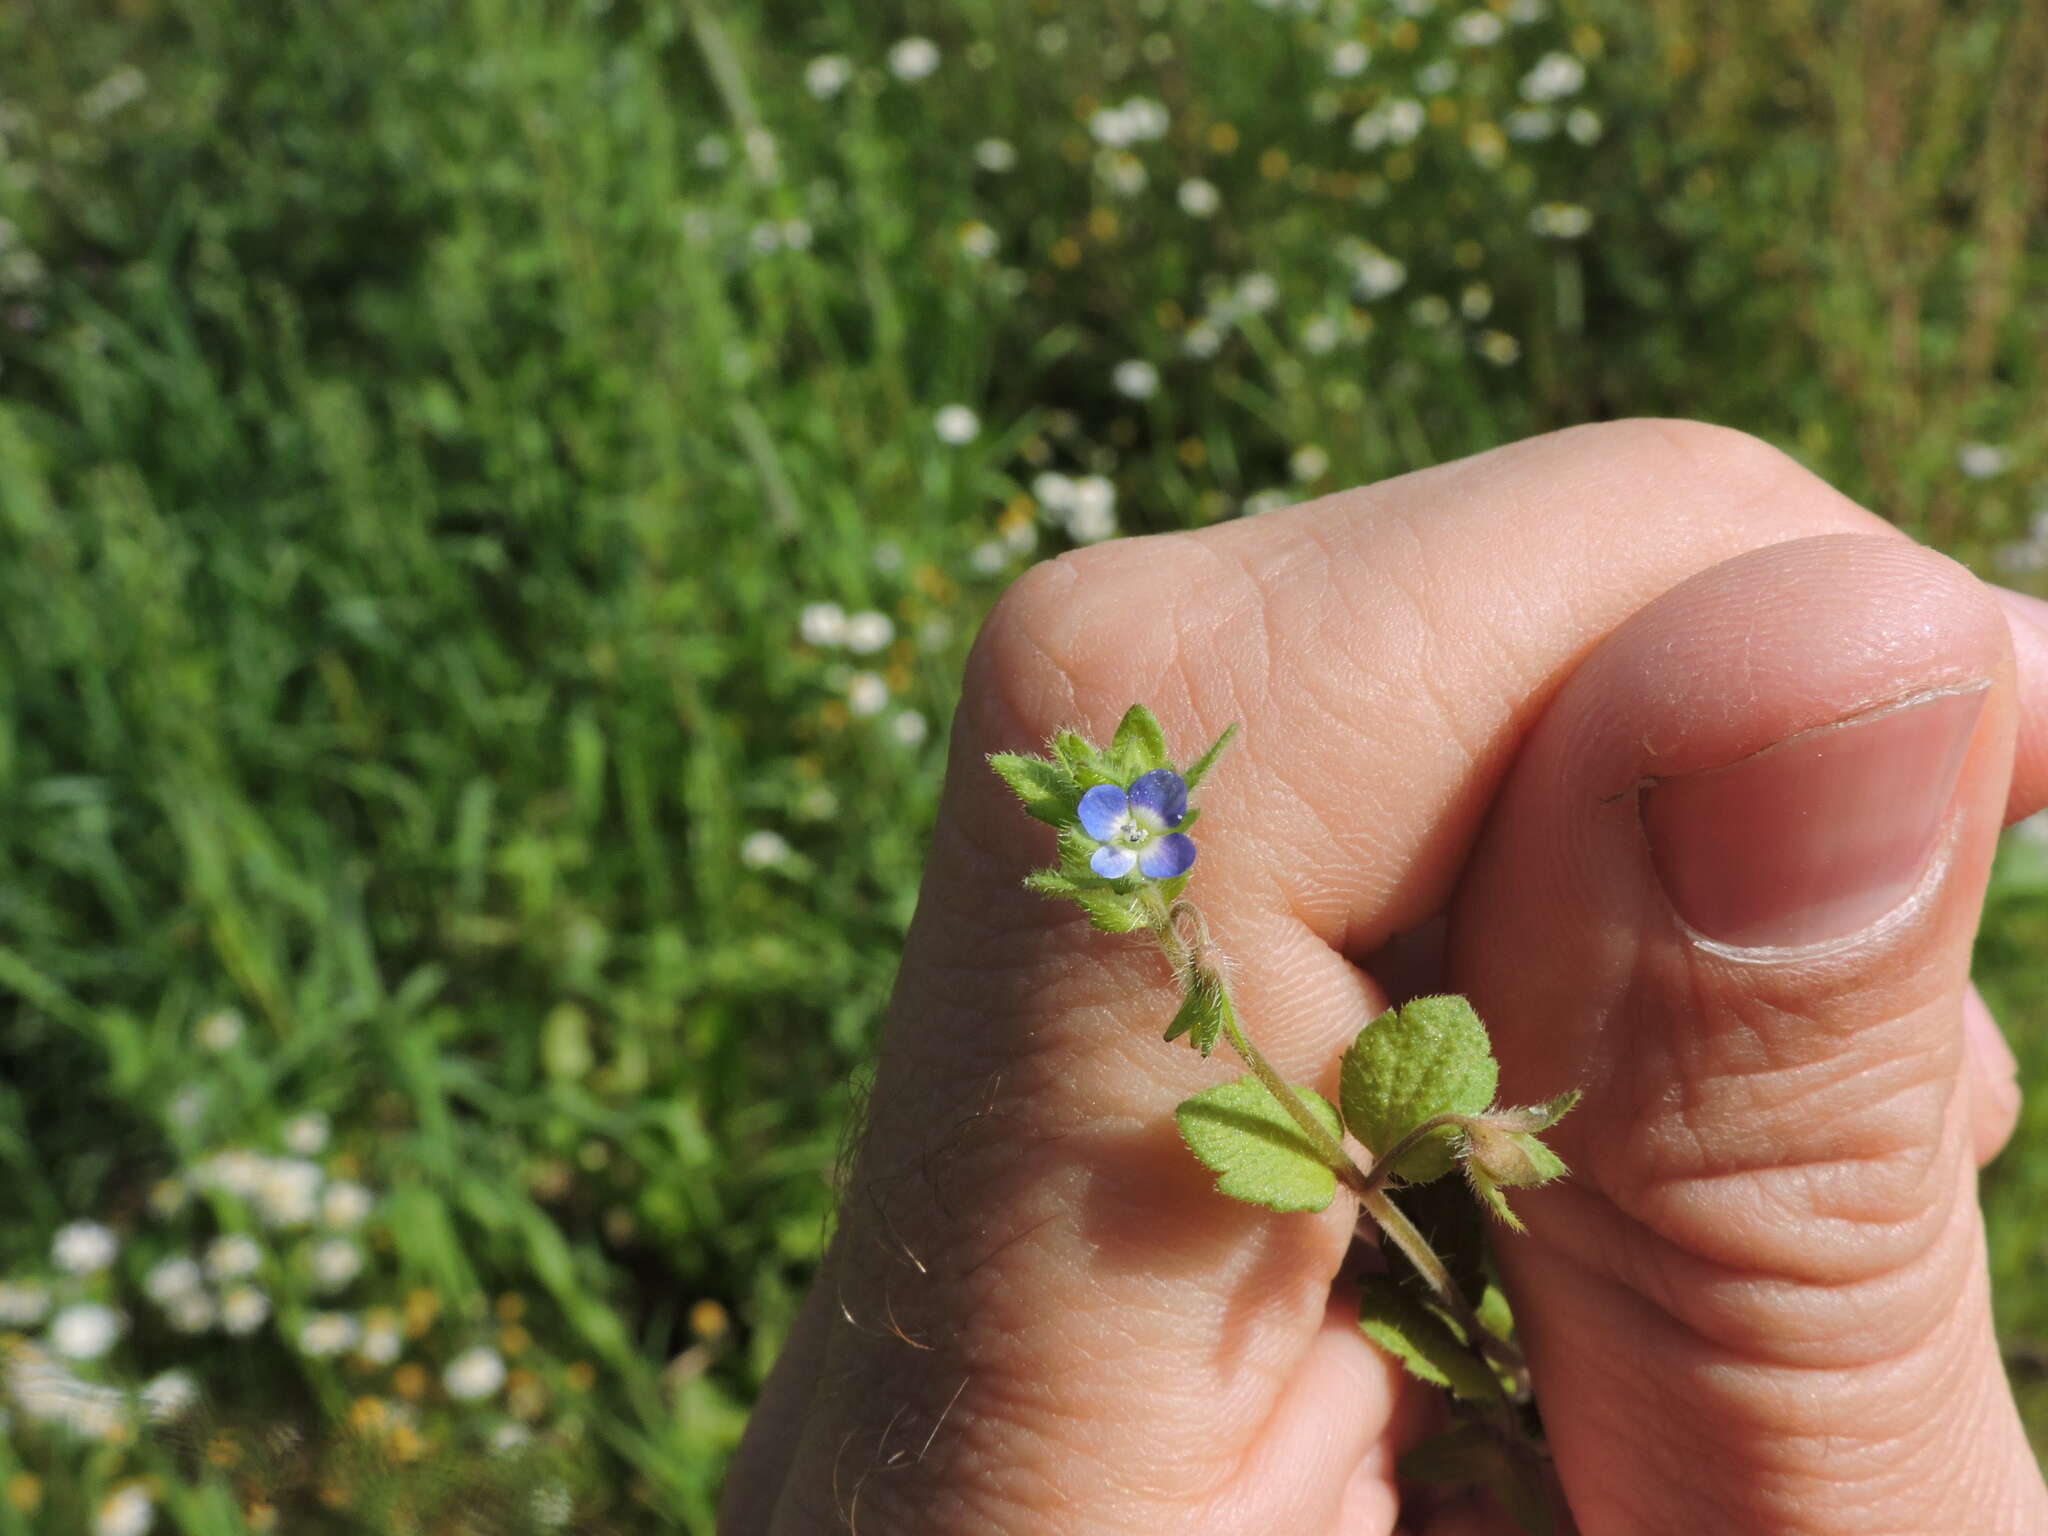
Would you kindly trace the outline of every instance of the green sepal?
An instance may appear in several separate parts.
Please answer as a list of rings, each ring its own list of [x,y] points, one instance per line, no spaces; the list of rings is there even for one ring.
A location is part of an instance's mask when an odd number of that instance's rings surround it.
[[[1232,1006],[1227,993],[1219,978],[1198,970],[1190,980],[1187,992],[1164,1037],[1168,1043],[1187,1033],[1191,1043],[1203,1057],[1209,1056],[1232,1016]]]
[[[1239,728],[1234,722],[1217,739],[1182,775],[1188,789],[1192,792],[1213,767],[1220,756],[1235,736]]]
[[[1414,1446],[1398,1460],[1397,1475],[1407,1481],[1445,1485],[1471,1485],[1484,1487],[1494,1495],[1522,1529],[1534,1536],[1554,1536],[1556,1524],[1541,1454],[1532,1444],[1505,1439],[1487,1426],[1468,1420]]]
[[[1070,773],[1063,764],[1041,758],[1008,753],[991,754],[988,759],[990,766],[1018,796],[1029,815],[1057,828],[1071,823],[1077,813],[1079,792]]]
[[[1360,1285],[1360,1327],[1371,1340],[1392,1354],[1410,1374],[1429,1384],[1449,1389],[1457,1398],[1470,1401],[1495,1400],[1501,1392],[1492,1368],[1466,1343],[1457,1329],[1441,1314],[1389,1274],[1365,1276]]]
[[[1082,889],[1078,882],[1057,870],[1046,869],[1033,872],[1025,877],[1023,884],[1026,888],[1049,897],[1061,898],[1072,897]]]
[[[1066,769],[1075,784],[1077,806],[1079,797],[1095,785],[1105,783],[1121,783],[1117,775],[1092,744],[1072,730],[1060,730],[1054,736],[1052,746],[1055,757]]]
[[[1171,766],[1164,732],[1157,718],[1143,704],[1133,704],[1120,721],[1107,756],[1127,785],[1146,772]]]
[[[1421,997],[1379,1016],[1358,1035],[1343,1057],[1340,1094],[1345,1122],[1351,1133],[1378,1155],[1388,1151],[1424,1121],[1443,1115],[1480,1115],[1492,1104],[1499,1074],[1484,1026],[1464,997]],[[1438,1178],[1452,1169],[1459,1131],[1447,1125],[1429,1135],[1401,1157],[1392,1171],[1400,1178],[1417,1184]]]
[[[1148,926],[1149,917],[1138,901],[1110,886],[1098,886],[1094,888],[1075,888],[1070,897],[1081,905],[1093,926],[1104,933],[1123,934],[1138,931]]]
[[[1297,1124],[1256,1078],[1248,1076],[1199,1093],[1178,1105],[1175,1116],[1184,1140],[1199,1161],[1218,1175],[1217,1190],[1233,1198],[1280,1212],[1309,1212],[1325,1210],[1336,1193],[1337,1177]],[[1297,1085],[1295,1090],[1333,1140],[1342,1133],[1336,1110],[1315,1091]]]
[[[1526,1226],[1513,1211],[1499,1185],[1482,1170],[1468,1161],[1465,1165],[1465,1175],[1468,1184],[1481,1204],[1506,1226],[1519,1233],[1526,1231]]]

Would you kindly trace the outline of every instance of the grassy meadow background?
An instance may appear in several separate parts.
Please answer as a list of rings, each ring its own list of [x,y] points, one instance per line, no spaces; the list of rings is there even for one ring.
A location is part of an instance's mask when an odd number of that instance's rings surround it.
[[[1662,411],[1742,426],[1989,575],[2048,593],[2048,8],[2025,0],[1486,0],[755,0],[27,0],[0,9],[0,1336],[0,1533],[706,1531],[722,1468],[827,1232],[831,1170],[910,908],[960,662],[980,614],[1022,566],[1081,541],[1224,520],[1579,420]],[[2004,1338],[2034,1420],[2048,1432],[2048,1091],[1987,1183]],[[2048,1085],[2048,852],[2023,833],[2001,862],[1979,972],[2034,1085]]]

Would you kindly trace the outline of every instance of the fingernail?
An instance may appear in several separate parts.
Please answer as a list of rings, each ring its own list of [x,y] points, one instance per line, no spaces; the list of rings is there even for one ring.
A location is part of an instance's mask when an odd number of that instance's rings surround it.
[[[1860,931],[1899,905],[1915,889],[1935,847],[1985,695],[1980,690],[1938,696],[1799,734],[1725,768],[1660,780],[1642,795],[1642,815],[1653,863],[1673,907],[1694,930],[1710,940],[1738,947],[1793,947],[1840,938]]]

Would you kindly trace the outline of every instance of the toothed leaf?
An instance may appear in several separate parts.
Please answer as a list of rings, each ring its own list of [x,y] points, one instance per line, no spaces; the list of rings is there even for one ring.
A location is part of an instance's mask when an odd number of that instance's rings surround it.
[[[1464,997],[1444,996],[1415,999],[1398,1010],[1389,1010],[1362,1030],[1344,1056],[1341,1079],[1341,1100],[1345,1122],[1351,1133],[1379,1156],[1425,1121],[1444,1114],[1479,1115],[1491,1105],[1497,1087],[1498,1071],[1483,1024]],[[1393,1170],[1403,1180],[1424,1183],[1451,1171],[1458,1131],[1448,1126],[1432,1133],[1402,1157]]]
[[[1175,1114],[1183,1137],[1199,1161],[1218,1175],[1217,1189],[1230,1197],[1283,1212],[1319,1211],[1327,1207],[1337,1191],[1336,1176],[1292,1118],[1256,1079],[1248,1076],[1198,1094],[1180,1104]],[[1295,1089],[1333,1139],[1341,1133],[1336,1110],[1310,1088]]]

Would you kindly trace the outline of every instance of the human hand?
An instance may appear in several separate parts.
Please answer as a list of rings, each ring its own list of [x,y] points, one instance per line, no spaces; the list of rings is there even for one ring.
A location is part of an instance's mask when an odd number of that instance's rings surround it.
[[[1968,952],[1999,822],[2048,800],[2048,635],[1966,575],[1746,437],[1682,423],[1626,423],[1559,434],[1239,525],[1100,547],[1037,568],[1004,599],[971,660],[939,827],[834,1248],[750,1430],[724,1508],[727,1536],[852,1528],[867,1532],[1488,1533],[1508,1528],[1479,1505],[1403,1510],[1392,1464],[1431,1412],[1333,1297],[1355,1213],[1279,1217],[1226,1202],[1178,1143],[1171,1106],[1226,1073],[1157,1042],[1175,995],[1156,954],[1100,936],[1015,885],[1045,849],[982,760],[1070,724],[1103,738],[1131,700],[1150,702],[1179,746],[1243,720],[1244,742],[1205,788],[1200,899],[1235,966],[1236,998],[1287,1076],[1328,1087],[1340,1050],[1398,987],[1465,991],[1492,1027],[1510,1101],[1584,1086],[1587,1101],[1552,1137],[1575,1178],[1516,1198],[1531,1232],[1498,1245],[1564,1492],[1581,1532],[2016,1531],[2048,1527],[2048,1500],[2014,1414],[1991,1331],[1973,1170],[2004,1141],[2017,1106],[2009,1056],[1967,985]],[[1407,940],[1446,919],[1441,962]]]

